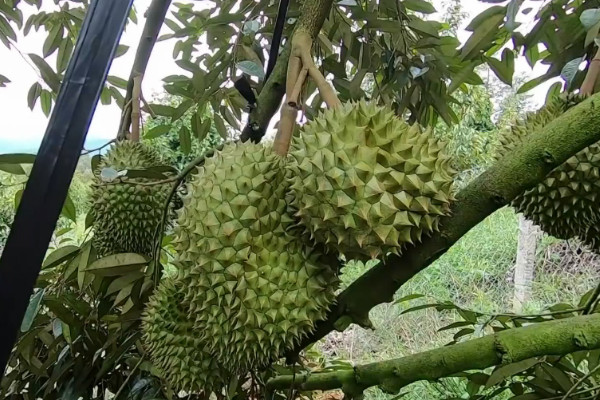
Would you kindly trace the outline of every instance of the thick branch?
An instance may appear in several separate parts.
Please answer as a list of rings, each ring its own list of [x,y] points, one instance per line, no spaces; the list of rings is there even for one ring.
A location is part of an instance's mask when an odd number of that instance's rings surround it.
[[[271,119],[278,109],[286,92],[286,78],[291,51],[291,46],[292,40],[288,40],[287,43],[279,57],[273,71],[266,82],[257,99],[257,107],[250,112],[248,123],[241,133],[240,140],[243,141],[251,140],[258,143],[265,134]],[[332,0],[305,0],[302,6],[301,12],[295,28],[294,33],[300,32],[307,33],[313,40],[318,34],[331,8]]]
[[[139,42],[135,58],[129,78],[124,104],[125,109],[123,115],[118,134],[119,139],[124,139],[131,124],[131,106],[130,106],[134,87],[134,78],[144,75],[151,55],[159,33],[172,0],[153,0],[148,9],[146,15],[146,20],[142,35]]]
[[[451,216],[442,219],[440,231],[425,239],[418,246],[406,248],[400,256],[392,256],[384,263],[380,263],[361,276],[339,295],[336,304],[330,312],[326,320],[318,323],[313,334],[305,339],[287,358],[293,359],[301,349],[323,337],[334,329],[343,330],[352,322],[368,321],[368,314],[371,308],[379,304],[391,301],[396,291],[417,273],[431,264],[472,228],[496,210],[506,205],[519,194],[543,180],[550,171],[584,148],[600,141],[600,93],[574,107],[546,126],[542,131],[533,133],[519,148],[510,153],[481,175],[459,193],[451,209]]]
[[[268,380],[267,387],[272,390],[283,390],[293,388],[301,390],[329,390],[339,388],[354,390],[363,390],[368,387],[379,386],[386,391],[396,393],[403,387],[411,383],[422,380],[434,380],[468,370],[478,370],[501,364],[508,364],[545,355],[564,355],[581,350],[590,350],[600,348],[600,314],[589,315],[551,321],[503,331],[476,339],[392,360],[357,366],[352,370],[304,375],[284,375]]]

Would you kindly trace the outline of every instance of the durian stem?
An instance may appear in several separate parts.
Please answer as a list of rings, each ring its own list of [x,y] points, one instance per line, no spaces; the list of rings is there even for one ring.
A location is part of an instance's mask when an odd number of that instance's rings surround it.
[[[314,80],[321,95],[328,107],[335,107],[341,104],[332,88],[318,69],[313,61],[311,53],[312,43],[312,37],[306,32],[299,30],[294,35],[292,42],[292,52],[288,66],[286,85],[286,102],[282,105],[280,113],[280,120],[277,134],[273,146],[275,152],[281,156],[285,156],[289,149],[296,122],[298,97],[307,74]]]
[[[287,104],[283,104],[281,111],[281,118],[279,122],[278,131],[274,140],[273,147],[275,153],[283,157],[288,153],[298,112],[298,109]]]
[[[600,75],[600,47],[591,61],[586,75],[580,89],[580,95],[590,95],[594,93],[598,79]]]
[[[308,68],[303,68],[300,73],[291,93],[287,100],[288,105],[295,108],[299,108],[299,97],[304,83],[308,74]]]
[[[450,216],[442,218],[440,222],[441,230],[424,239],[420,244],[406,248],[400,256],[391,256],[384,262],[379,263],[357,279],[338,296],[335,304],[324,321],[318,322],[312,334],[303,339],[301,343],[287,355],[291,360],[304,348],[320,339],[336,328],[336,321],[346,318],[356,322],[368,315],[369,311],[376,305],[392,301],[397,290],[412,277],[430,265],[442,255],[464,235],[488,216],[511,201],[521,193],[542,181],[550,171],[563,163],[576,153],[600,140],[600,94],[596,94],[573,107],[545,126],[541,131],[533,132],[521,146],[505,156],[476,178],[457,194]]]
[[[132,119],[131,133],[129,139],[135,142],[139,142],[140,138],[140,127],[141,113],[140,108],[141,86],[143,75],[138,75],[133,78],[134,85],[132,93],[132,104],[131,121]]]
[[[340,388],[366,388],[378,385],[387,391],[397,393],[402,388],[414,382],[425,380],[434,380],[452,375],[464,371],[476,369],[481,370],[492,366],[512,363],[546,355],[564,355],[581,350],[591,350],[600,348],[600,314],[587,315],[550,321],[502,331],[476,339],[395,359],[356,366],[352,369],[339,371],[296,375],[283,375],[270,379],[267,383],[267,390],[287,390],[293,387],[302,391],[329,390]]]

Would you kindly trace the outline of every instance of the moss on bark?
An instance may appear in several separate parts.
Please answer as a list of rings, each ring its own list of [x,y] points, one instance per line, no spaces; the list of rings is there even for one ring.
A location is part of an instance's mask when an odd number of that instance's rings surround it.
[[[334,372],[278,376],[268,381],[267,386],[270,390],[281,390],[293,388],[301,390],[328,390],[343,388],[353,392],[375,386],[379,386],[385,391],[395,393],[408,384],[422,380],[434,380],[467,370],[482,369],[492,366],[511,363],[546,355],[564,355],[580,350],[590,350],[600,348],[600,314],[593,314],[541,323],[499,332],[495,334],[457,344],[436,349],[396,359],[356,366],[353,370],[344,370]]]

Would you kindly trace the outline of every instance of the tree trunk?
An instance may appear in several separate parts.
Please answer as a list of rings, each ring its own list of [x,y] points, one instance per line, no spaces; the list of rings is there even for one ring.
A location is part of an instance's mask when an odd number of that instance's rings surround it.
[[[513,312],[517,313],[521,312],[524,304],[528,301],[530,297],[536,258],[536,251],[538,239],[541,234],[540,230],[532,221],[528,220],[521,214],[519,214],[519,233],[517,254],[515,266],[514,283]]]

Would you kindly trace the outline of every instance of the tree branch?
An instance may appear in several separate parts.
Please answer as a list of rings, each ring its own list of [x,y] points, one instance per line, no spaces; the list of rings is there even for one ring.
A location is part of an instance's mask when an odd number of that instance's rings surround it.
[[[129,79],[124,104],[124,110],[117,138],[124,139],[131,124],[132,117],[131,114],[131,102],[134,86],[134,78],[144,76],[151,55],[159,33],[172,0],[153,0],[146,13],[146,20],[141,38],[139,42]]]
[[[317,323],[313,334],[305,338],[288,356],[288,360],[294,360],[302,349],[334,330],[343,330],[353,322],[369,327],[368,312],[376,305],[393,300],[393,296],[400,287],[417,273],[431,264],[472,228],[496,210],[506,205],[519,194],[541,181],[553,169],[584,148],[600,141],[600,94],[596,94],[569,110],[546,126],[542,131],[531,134],[521,146],[500,160],[457,194],[456,199],[451,208],[451,215],[441,220],[441,230],[424,239],[419,245],[406,248],[400,256],[391,256],[362,275],[340,294],[325,320]]]
[[[291,46],[292,40],[288,39],[286,44],[278,59],[273,71],[266,82],[257,99],[257,107],[250,112],[247,124],[241,133],[240,140],[245,141],[250,140],[258,143],[265,134],[272,117],[278,110],[286,91],[286,78],[291,52]],[[332,0],[305,0],[302,5],[300,16],[296,24],[293,35],[299,32],[307,33],[313,40],[318,34],[332,6]]]
[[[492,366],[512,363],[535,357],[547,355],[564,355],[581,350],[590,350],[600,348],[600,314],[581,316],[551,321],[503,331],[476,339],[415,354],[396,359],[357,366],[352,370],[345,370],[333,372],[296,375],[284,375],[273,378],[266,383],[269,390],[283,390],[293,388],[304,391],[317,390],[328,390],[342,388],[352,393],[374,386],[380,386],[384,391],[394,393],[411,383],[422,380],[434,380],[467,370],[480,370]]]

